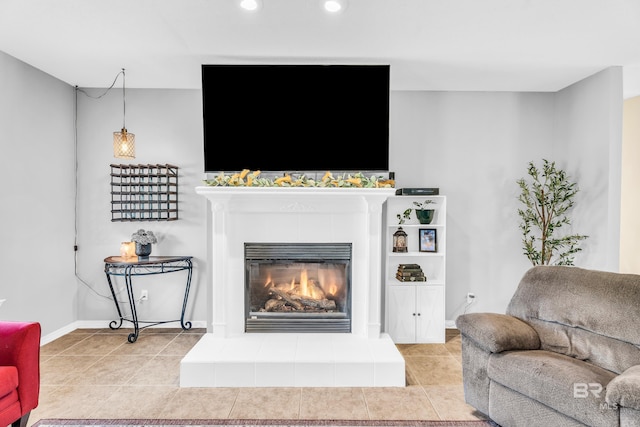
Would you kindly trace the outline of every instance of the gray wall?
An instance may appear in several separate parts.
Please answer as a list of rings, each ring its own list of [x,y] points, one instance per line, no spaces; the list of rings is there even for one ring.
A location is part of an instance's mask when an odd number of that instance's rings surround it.
[[[78,94],[78,245],[78,282],[73,276],[73,165],[73,88],[8,57],[0,56],[4,69],[20,68],[2,80],[1,118],[4,128],[12,127],[21,144],[13,150],[13,141],[2,139],[3,153],[21,153],[7,160],[20,162],[4,181],[16,184],[3,190],[3,199],[17,202],[2,225],[19,251],[11,251],[3,245],[3,268],[10,276],[2,281],[0,297],[9,299],[0,309],[0,318],[44,318],[48,332],[75,320],[104,326],[115,317],[103,271],[103,258],[118,253],[119,245],[139,227],[155,231],[161,240],[152,248],[155,255],[186,254],[195,256],[196,266],[189,319],[206,322],[206,201],[193,191],[202,180],[202,131],[200,90],[127,90],[127,129],[136,134],[137,158],[132,162],[112,158],[112,133],[122,126],[122,91],[114,90],[97,100]],[[585,250],[577,259],[577,265],[616,271],[619,235],[619,193],[622,93],[620,68],[610,68],[556,93],[416,92],[392,91],[390,131],[391,139],[390,161],[399,187],[438,187],[448,198],[448,250],[446,318],[452,320],[466,310],[503,312],[518,282],[530,264],[522,254],[517,213],[517,179],[525,176],[528,161],[553,160],[581,185],[575,217],[575,231],[593,236],[584,244]],[[116,223],[110,222],[109,163],[171,163],[180,167],[180,220],[172,222]],[[149,291],[150,299],[141,307],[141,315],[156,318],[174,317],[179,309],[182,278],[156,276],[155,280],[136,282]],[[23,233],[34,228],[46,236],[47,253],[56,257],[34,260],[31,256],[32,241],[24,242]],[[474,291],[477,302],[465,308],[465,294]],[[23,209],[24,198],[40,209]],[[16,110],[15,103],[24,104],[27,112]],[[85,89],[96,96],[103,89]]]
[[[122,128],[122,90],[113,90],[99,100],[79,93],[78,137],[80,165],[78,171],[81,206],[78,229],[80,248],[78,254],[79,274],[85,283],[78,290],[78,319],[85,321],[100,321],[114,318],[115,311],[112,301],[105,297],[109,292],[104,273],[104,258],[119,254],[120,242],[130,240],[131,234],[140,228],[153,231],[160,241],[152,246],[152,255],[194,255],[194,274],[187,319],[204,322],[206,318],[205,260],[206,256],[206,200],[195,193],[195,187],[202,184],[203,175],[202,144],[202,111],[200,90],[146,90],[126,89],[127,108],[126,127],[136,135],[136,157],[133,161],[113,158],[112,133]],[[169,163],[179,167],[179,217],[178,221],[140,222],[111,222],[110,203],[110,164],[160,164]],[[136,297],[142,289],[148,290],[149,300],[139,305],[139,317],[145,319],[177,319],[180,311],[186,274],[183,272],[160,276],[140,277],[133,279]],[[83,89],[94,97],[103,93],[105,89]],[[123,290],[125,281],[114,277],[116,289]],[[126,294],[121,293],[121,299],[126,301]]]
[[[392,133],[391,169],[396,171],[397,187],[440,187],[441,194],[448,195],[447,241],[447,319],[453,320],[465,310],[503,312],[520,278],[531,265],[522,252],[517,210],[519,206],[517,179],[525,177],[528,161],[540,163],[543,158],[554,161],[579,185],[580,191],[577,196],[573,231],[590,236],[575,260],[578,266],[614,271],[618,270],[619,245],[622,81],[620,68],[610,68],[555,93],[414,92],[392,92]],[[475,292],[476,298],[472,306],[466,306],[466,292]]]
[[[397,171],[397,187],[440,187],[440,193],[447,196],[447,302],[446,319],[453,320],[465,310],[467,292],[475,292],[476,301],[469,311],[503,311],[520,277],[529,265],[520,248],[516,198],[519,191],[515,181],[526,174],[527,161],[550,157],[554,138],[554,107],[555,93],[401,92],[393,94],[393,131],[391,168]]]
[[[579,184],[581,191],[576,198],[574,227],[576,231],[590,236],[579,261],[582,266],[613,271],[619,270],[620,248],[621,184],[622,166],[621,154],[622,148],[622,113],[623,105],[622,72],[620,67],[612,67],[579,82],[559,92],[557,98],[556,129],[556,144],[558,157],[565,159],[567,170]]]
[[[0,320],[41,321],[44,335],[64,327],[77,319],[77,290],[74,271],[74,88],[12,57],[0,52],[0,155],[2,162],[0,169],[0,269],[2,273],[0,281],[0,299],[7,299],[0,309]]]

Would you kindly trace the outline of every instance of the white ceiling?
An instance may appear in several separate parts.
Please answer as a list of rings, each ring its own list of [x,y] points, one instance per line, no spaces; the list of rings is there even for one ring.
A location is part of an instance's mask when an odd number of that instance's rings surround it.
[[[339,15],[331,15],[320,8],[320,0],[263,0],[263,8],[253,13],[238,8],[238,0],[0,0],[0,50],[68,83],[82,87],[109,87],[121,68],[126,68],[126,87],[153,88],[201,88],[200,64],[229,63],[320,63],[391,64],[391,88],[397,90],[552,91],[556,91],[609,66],[624,66],[625,77],[640,69],[640,0],[350,0],[347,9]]]

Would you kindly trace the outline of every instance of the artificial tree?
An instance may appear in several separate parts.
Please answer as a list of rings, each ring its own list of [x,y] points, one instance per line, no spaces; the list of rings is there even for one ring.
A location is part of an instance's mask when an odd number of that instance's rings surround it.
[[[582,250],[579,246],[580,242],[589,236],[577,234],[559,235],[559,229],[564,226],[569,226],[571,222],[568,213],[574,205],[574,198],[578,191],[577,183],[569,181],[565,171],[557,168],[554,162],[543,159],[543,164],[541,170],[531,161],[528,165],[528,174],[531,180],[527,181],[523,177],[517,181],[521,191],[518,199],[525,207],[517,209],[521,220],[520,229],[523,233],[523,252],[534,265],[573,265],[575,254]]]

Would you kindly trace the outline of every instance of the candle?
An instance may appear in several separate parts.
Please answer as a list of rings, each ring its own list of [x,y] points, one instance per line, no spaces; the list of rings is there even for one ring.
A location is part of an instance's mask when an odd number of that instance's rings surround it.
[[[123,258],[130,258],[134,256],[135,254],[135,243],[133,242],[122,242],[120,248],[120,256]]]

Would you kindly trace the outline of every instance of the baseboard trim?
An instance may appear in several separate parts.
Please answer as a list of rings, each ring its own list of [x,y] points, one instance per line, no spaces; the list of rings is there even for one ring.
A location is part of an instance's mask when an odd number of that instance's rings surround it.
[[[77,329],[100,329],[109,328],[109,323],[113,320],[84,320],[73,322],[67,325],[41,337],[41,346],[49,343]],[[206,321],[191,321],[192,328],[206,328],[207,325]],[[165,324],[155,325],[148,328],[161,328],[172,327]],[[127,322],[122,327],[122,329],[133,329],[133,326]]]
[[[56,331],[50,333],[42,336],[40,341],[42,346],[51,342],[71,332],[76,329],[77,329],[76,322],[72,322],[72,323],[56,330]]]

